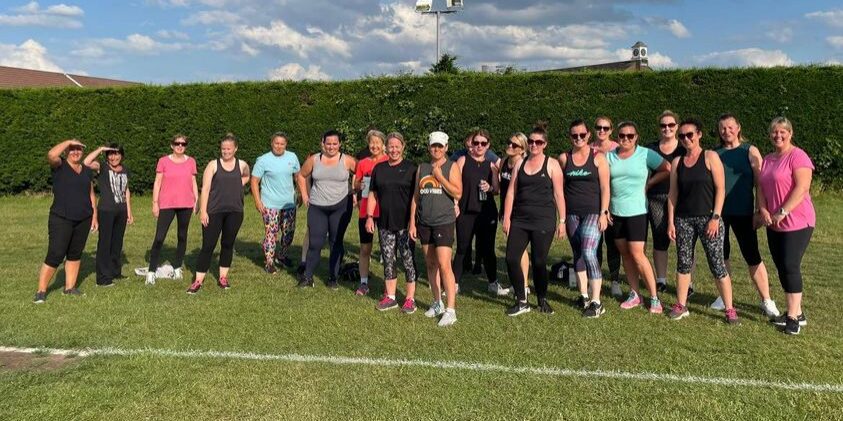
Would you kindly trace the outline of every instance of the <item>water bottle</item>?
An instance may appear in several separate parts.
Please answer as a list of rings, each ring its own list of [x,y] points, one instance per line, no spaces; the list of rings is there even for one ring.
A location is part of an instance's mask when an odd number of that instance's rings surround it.
[[[482,180],[479,185],[478,192],[479,192],[478,195],[479,201],[486,201],[487,199],[487,192],[483,191],[482,188]]]

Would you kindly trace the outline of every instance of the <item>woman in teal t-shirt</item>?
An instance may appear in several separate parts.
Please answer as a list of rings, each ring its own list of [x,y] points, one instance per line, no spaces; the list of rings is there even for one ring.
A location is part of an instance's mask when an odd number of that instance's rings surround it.
[[[631,309],[642,305],[643,301],[639,292],[639,274],[644,280],[650,295],[650,313],[663,313],[662,305],[658,298],[653,270],[645,253],[645,248],[648,228],[646,194],[647,189],[669,177],[670,164],[656,152],[648,148],[637,146],[638,134],[636,125],[631,122],[623,122],[618,127],[618,137],[619,147],[606,155],[610,167],[611,195],[609,208],[611,216],[611,228],[617,246],[621,254],[625,271],[631,290],[628,297],[621,305],[621,309]],[[655,173],[650,176],[650,170]]]

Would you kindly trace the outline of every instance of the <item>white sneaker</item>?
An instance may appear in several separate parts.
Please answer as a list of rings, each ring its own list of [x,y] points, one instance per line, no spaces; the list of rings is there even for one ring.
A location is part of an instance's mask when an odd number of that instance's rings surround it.
[[[780,313],[775,303],[772,299],[771,299],[761,301],[761,308],[763,312],[767,317],[771,318],[778,317]]]
[[[146,275],[145,285],[155,285],[156,281],[156,277],[154,272],[148,272]]]
[[[510,293],[510,289],[502,287],[498,282],[493,282],[488,285],[488,291],[493,294],[499,296],[507,295]]]
[[[444,312],[438,323],[438,327],[443,327],[453,325],[457,320],[455,310],[449,309]]]
[[[613,281],[611,285],[611,295],[612,295],[616,297],[621,297],[623,294],[621,288],[620,283],[616,281]]]
[[[529,295],[530,293],[530,289],[529,287],[525,287],[525,297]]]
[[[173,279],[178,280],[182,280],[183,278],[183,272],[182,268],[175,268],[173,274]]]
[[[710,308],[716,310],[725,310],[725,305],[722,299],[722,297],[718,296],[716,300],[710,305]]]
[[[443,305],[441,301],[440,301],[433,303],[433,304],[424,314],[426,317],[431,318],[436,317],[443,314],[445,311],[443,307]]]

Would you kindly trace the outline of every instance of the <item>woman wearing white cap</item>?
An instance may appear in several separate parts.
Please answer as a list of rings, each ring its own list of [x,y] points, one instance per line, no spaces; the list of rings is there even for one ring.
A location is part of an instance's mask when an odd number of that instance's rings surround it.
[[[447,158],[448,135],[439,131],[429,134],[429,144],[430,162],[421,164],[418,169],[416,180],[417,187],[411,205],[411,213],[409,225],[409,233],[412,240],[420,240],[425,257],[427,272],[433,295],[433,303],[425,315],[429,317],[441,316],[438,326],[447,326],[456,322],[455,303],[456,289],[454,273],[451,266],[452,245],[454,241],[456,214],[454,207],[454,200],[459,200],[462,193],[461,174],[458,166]],[[447,306],[443,308],[440,280],[444,286],[447,297]]]

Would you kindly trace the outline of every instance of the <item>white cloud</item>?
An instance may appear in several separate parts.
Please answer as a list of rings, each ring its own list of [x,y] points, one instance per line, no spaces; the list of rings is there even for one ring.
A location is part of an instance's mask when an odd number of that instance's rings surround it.
[[[99,58],[105,56],[109,50],[141,55],[155,55],[165,52],[180,51],[186,46],[179,43],[163,43],[155,40],[148,36],[136,33],[128,36],[124,39],[108,38],[94,40],[71,52],[71,54],[79,57],[92,58]]]
[[[159,38],[168,39],[187,40],[190,38],[189,35],[183,32],[172,30],[160,30],[155,33]]]
[[[202,11],[191,15],[180,22],[185,25],[195,25],[199,24],[204,25],[211,25],[216,24],[231,25],[241,21],[241,17],[238,15],[231,12],[219,10],[214,10],[210,11]]]
[[[36,41],[32,39],[31,38],[19,45],[0,43],[0,65],[12,67],[26,68],[30,69],[48,71],[60,72],[63,70],[51,60],[48,56],[46,48]]]
[[[836,48],[843,48],[843,36],[831,36],[826,38],[827,43],[832,46]]]
[[[794,33],[792,28],[788,27],[781,27],[765,32],[766,37],[774,41],[781,43],[786,43],[790,42],[793,38]]]
[[[675,19],[668,20],[667,28],[675,37],[680,38],[687,38],[691,36],[690,31],[679,21]]]
[[[83,25],[79,19],[84,15],[84,11],[80,7],[61,4],[51,5],[43,10],[37,2],[33,1],[25,5],[11,10],[19,14],[9,15],[0,15],[0,25],[15,26],[40,26],[54,28],[81,28]]]
[[[835,9],[837,10],[823,11],[812,12],[806,14],[805,17],[812,19],[816,19],[822,21],[831,26],[838,27],[843,27],[843,9]]]
[[[254,57],[256,56],[261,52],[257,49],[252,47],[245,43],[241,43],[241,51],[248,55]]]
[[[250,27],[246,26],[239,26],[234,29],[234,35],[244,40],[267,46],[271,46],[290,51],[302,58],[308,58],[314,51],[321,50],[329,54],[350,57],[350,45],[342,38],[329,34],[318,28],[309,26],[304,34],[295,30],[282,21],[273,19],[269,27],[261,26]]]
[[[704,55],[695,56],[694,59],[697,64],[704,66],[729,67],[761,67],[790,66],[795,63],[785,53],[780,50],[765,50],[758,48],[746,48],[743,49],[709,53]]]
[[[328,80],[332,78],[329,75],[321,71],[321,67],[317,65],[310,65],[306,68],[297,63],[290,63],[274,69],[268,72],[268,76],[269,80]]]

